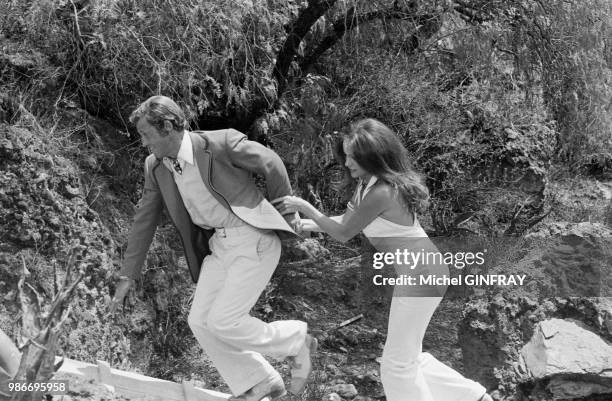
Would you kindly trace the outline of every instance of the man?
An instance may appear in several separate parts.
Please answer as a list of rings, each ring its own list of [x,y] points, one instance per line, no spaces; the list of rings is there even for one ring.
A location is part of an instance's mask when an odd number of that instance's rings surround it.
[[[291,188],[285,167],[277,154],[233,129],[214,131],[188,131],[184,113],[175,102],[165,96],[153,96],[144,102],[131,114],[130,121],[135,124],[142,141],[151,151],[145,162],[145,184],[129,237],[118,284],[109,310],[114,313],[140,273],[164,205],[180,236],[192,279],[197,283],[188,322],[196,338],[228,385],[236,400],[257,401],[265,397],[276,398],[286,393],[282,379],[261,354],[277,358],[293,357],[292,382],[291,391],[297,393],[302,391],[311,369],[310,353],[316,349],[316,340],[306,333],[306,323],[299,321],[276,321],[268,324],[248,314],[273,274],[280,256],[281,243],[277,234],[296,235],[291,227],[258,190],[252,178],[252,173],[264,175],[269,197],[274,198],[290,194]]]

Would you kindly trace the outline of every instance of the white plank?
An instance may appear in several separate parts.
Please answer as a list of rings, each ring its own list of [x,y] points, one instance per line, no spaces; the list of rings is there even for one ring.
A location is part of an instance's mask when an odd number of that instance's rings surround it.
[[[138,397],[147,396],[161,400],[176,401],[227,401],[231,396],[227,394],[211,390],[198,388],[190,384],[189,395],[190,398],[186,398],[185,389],[184,385],[169,381],[146,376],[136,373],[123,371],[110,368],[107,363],[99,360],[97,365],[70,359],[64,357],[64,363],[58,372],[74,375],[106,384],[112,386],[116,392],[128,397]]]

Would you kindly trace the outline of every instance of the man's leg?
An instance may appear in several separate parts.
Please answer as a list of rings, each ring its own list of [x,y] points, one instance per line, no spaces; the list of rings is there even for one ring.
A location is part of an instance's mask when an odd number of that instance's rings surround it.
[[[212,253],[204,259],[189,316],[188,323],[196,338],[230,388],[233,395],[238,395],[249,389],[251,380],[247,380],[248,383],[243,383],[243,378],[249,376],[251,372],[256,372],[256,376],[253,380],[261,380],[267,376],[261,374],[262,360],[261,355],[235,347],[220,340],[207,327],[207,320],[210,309],[219,291],[223,286],[227,277],[225,262],[219,256],[220,250],[215,249],[214,235],[210,242]]]
[[[246,226],[226,230],[226,237],[216,234],[211,241],[213,254],[206,259],[202,277],[198,284],[189,322],[198,339],[234,394],[240,394],[274,374],[274,370],[260,353],[279,358],[295,355],[304,342],[306,331],[306,323],[298,321],[284,321],[265,323],[248,314],[268,282],[277,265],[280,254],[280,241],[274,232],[264,232]]]

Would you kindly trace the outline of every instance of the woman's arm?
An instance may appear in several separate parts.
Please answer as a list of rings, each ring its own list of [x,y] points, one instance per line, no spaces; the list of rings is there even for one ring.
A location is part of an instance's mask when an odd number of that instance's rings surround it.
[[[314,220],[310,219],[301,219],[300,221],[301,225],[301,229],[302,231],[313,232],[323,232],[323,231],[317,224]],[[345,217],[345,214],[338,216],[332,216],[329,218],[339,223],[342,223]]]
[[[389,189],[383,186],[372,189],[350,216],[346,216],[339,222],[321,212],[308,202],[300,198],[292,196],[287,196],[273,200],[281,214],[290,213],[298,211],[310,218],[322,230],[341,242],[345,242],[349,240],[357,234],[390,206],[391,195]]]

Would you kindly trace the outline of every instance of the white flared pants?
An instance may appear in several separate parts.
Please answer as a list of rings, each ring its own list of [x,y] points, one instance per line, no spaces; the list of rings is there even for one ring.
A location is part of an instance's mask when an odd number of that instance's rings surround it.
[[[441,301],[441,297],[393,297],[391,304],[388,327],[388,332],[381,364],[381,378],[387,401],[476,401],[487,391],[482,385],[472,380],[466,378],[456,371],[442,363],[428,353],[422,352],[422,342],[426,329],[435,310]]]
[[[279,359],[289,356],[295,356],[304,342],[307,328],[305,322],[293,320],[266,323],[248,314],[272,276],[280,257],[281,245],[279,238],[273,231],[265,231],[246,226],[217,230],[209,242],[212,253],[204,259],[188,321],[190,327],[198,341],[228,385],[233,395],[240,395],[274,373],[274,369],[262,355],[266,355]]]

